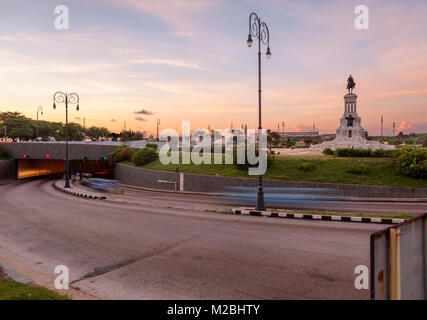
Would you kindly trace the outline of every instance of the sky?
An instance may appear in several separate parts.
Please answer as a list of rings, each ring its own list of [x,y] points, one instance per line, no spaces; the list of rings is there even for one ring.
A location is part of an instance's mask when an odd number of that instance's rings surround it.
[[[158,118],[161,129],[170,128],[180,130],[182,120],[190,120],[192,129],[239,127],[245,123],[251,128],[258,127],[258,81],[257,48],[246,46],[249,14],[254,10],[269,27],[272,58],[268,61],[264,55],[266,48],[262,47],[263,127],[275,129],[285,121],[285,131],[311,130],[313,123],[321,133],[334,133],[344,110],[343,97],[346,93],[346,80],[350,74],[354,77],[358,96],[358,112],[364,127],[372,136],[380,133],[380,120],[383,115],[385,134],[391,134],[394,121],[398,132],[427,132],[427,18],[427,1],[423,0],[329,0],[262,0],[38,0],[0,0],[0,111],[18,111],[35,119],[38,106],[43,106],[43,120],[64,121],[66,109],[61,105],[54,111],[52,107],[52,96],[56,91],[75,92],[80,95],[80,111],[70,108],[69,120],[92,126],[103,126],[118,132],[126,125],[127,129],[155,132]],[[369,30],[355,29],[355,8],[361,3],[369,8]],[[55,7],[65,4],[69,10],[69,30],[55,29]]]

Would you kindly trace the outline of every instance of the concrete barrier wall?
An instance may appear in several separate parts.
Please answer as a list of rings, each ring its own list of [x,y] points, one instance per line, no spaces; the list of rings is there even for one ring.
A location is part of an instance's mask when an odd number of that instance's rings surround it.
[[[27,154],[32,159],[45,159],[45,157],[48,153],[53,159],[58,159],[65,160],[65,142],[18,142],[16,143],[0,143],[0,145],[3,145],[7,148],[13,159],[23,159],[24,154]],[[73,141],[69,143],[69,160],[79,160],[82,156],[86,156],[90,160],[98,160],[107,155],[116,147],[122,144],[119,142],[79,142]],[[148,143],[145,141],[132,141],[127,144],[132,148],[136,150],[144,147]],[[153,142],[160,147],[164,142]]]
[[[5,179],[13,179],[15,175],[15,173],[14,160],[0,160],[0,180]]]
[[[22,142],[20,143],[11,143],[3,144],[8,150],[13,159],[23,159],[24,154],[29,155],[30,159],[44,159],[48,153],[52,159],[58,159],[65,160],[65,143],[61,142],[54,143],[44,142]],[[113,145],[106,145],[90,143],[79,143],[69,142],[69,159],[79,160],[83,156],[87,156],[89,160],[98,160],[102,157],[106,156],[117,146]]]
[[[405,188],[374,186],[369,186],[305,182],[286,181],[276,180],[264,180],[264,187],[289,188],[313,188],[330,189],[335,195],[353,197],[398,198],[427,198],[427,188]],[[166,180],[176,182],[179,190],[180,177],[179,173],[138,168],[119,164],[117,164],[115,170],[115,178],[125,184],[150,188],[169,189],[173,189],[173,185],[164,185],[157,182],[159,180]],[[223,192],[230,191],[229,187],[251,187],[256,188],[258,183],[257,179],[249,178],[238,178],[218,176],[191,174],[184,174],[184,191],[203,192]]]
[[[164,171],[150,170],[132,167],[126,165],[116,164],[114,173],[115,179],[119,180],[124,184],[149,188],[169,190],[174,190],[175,185],[171,184],[163,183],[159,183],[158,180],[163,180],[165,181],[176,182],[178,187],[179,185],[180,176],[179,173]]]

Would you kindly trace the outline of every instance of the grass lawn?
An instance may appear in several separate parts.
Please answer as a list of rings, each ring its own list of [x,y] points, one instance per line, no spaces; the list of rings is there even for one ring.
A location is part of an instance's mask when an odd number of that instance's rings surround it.
[[[427,188],[427,179],[420,179],[407,177],[399,175],[393,167],[391,159],[385,158],[340,158],[332,156],[316,155],[276,155],[274,164],[269,168],[264,176],[265,179],[296,181],[305,181],[331,183],[388,186],[415,188]],[[148,169],[170,171],[174,171],[178,168],[180,172],[188,173],[214,175],[238,177],[255,178],[255,176],[248,176],[247,171],[237,169],[232,165],[227,165],[203,164],[199,165],[189,164],[174,164],[164,165],[158,160],[142,167]],[[346,172],[347,168],[353,164],[359,164],[364,163],[368,168],[368,173],[364,174],[354,174]],[[314,170],[309,172],[301,170],[299,167],[303,162],[311,162],[314,166]],[[123,164],[130,165],[135,165],[131,162],[123,162]]]
[[[0,278],[0,300],[69,300],[69,298],[65,296],[59,295],[53,292],[41,287],[33,286],[26,285],[12,281],[6,279]]]

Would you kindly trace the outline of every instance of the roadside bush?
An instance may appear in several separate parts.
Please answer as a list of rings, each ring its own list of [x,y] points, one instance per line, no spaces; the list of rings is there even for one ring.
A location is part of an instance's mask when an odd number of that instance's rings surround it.
[[[114,163],[116,163],[124,161],[130,161],[135,153],[133,149],[128,146],[124,145],[117,147],[108,155],[108,159]]]
[[[325,155],[334,155],[334,151],[330,148],[326,148],[321,152]]]
[[[354,164],[351,164],[350,166],[346,168],[346,172],[348,173],[355,174],[359,174],[363,175],[368,173],[369,172],[369,168],[366,164],[362,163],[358,163]]]
[[[335,150],[335,155],[337,155],[339,157],[371,157],[372,155],[372,151],[369,149],[365,149],[347,148],[339,148]]]
[[[136,166],[142,166],[157,160],[158,158],[159,160],[159,156],[156,150],[150,147],[148,147],[141,149],[134,154],[133,160]]]
[[[315,170],[316,168],[316,166],[311,162],[304,162],[299,166],[299,170],[306,172],[311,172]]]
[[[427,178],[427,150],[419,148],[401,148],[395,158],[394,165],[400,174],[406,176],[418,178]]]
[[[158,144],[152,143],[147,143],[146,146],[146,148],[153,148],[155,150],[159,149],[158,148]]]
[[[396,156],[397,152],[396,150],[390,150],[378,149],[374,151],[369,149],[346,148],[340,148],[335,151],[335,155],[336,155],[340,157],[365,157],[386,158],[391,158]]]
[[[5,160],[10,159],[10,155],[7,148],[5,146],[1,145],[0,146],[0,160]]]
[[[397,151],[395,150],[390,150],[378,149],[374,151],[372,151],[372,157],[383,158],[392,158],[396,156],[397,155]]]

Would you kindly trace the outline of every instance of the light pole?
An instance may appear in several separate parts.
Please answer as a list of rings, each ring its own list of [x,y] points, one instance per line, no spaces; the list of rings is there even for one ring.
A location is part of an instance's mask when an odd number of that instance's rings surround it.
[[[260,136],[262,128],[261,107],[261,92],[262,94],[261,85],[261,44],[267,45],[266,58],[270,59],[272,54],[271,53],[269,45],[269,31],[268,27],[264,21],[263,23],[256,13],[252,12],[249,17],[249,30],[247,42],[248,47],[251,47],[253,43],[252,37],[259,40],[258,41],[258,89],[259,111],[258,109],[259,116],[258,139],[258,150],[259,154],[261,153],[260,146]],[[262,179],[262,175],[259,175],[259,184],[257,190],[257,199],[256,210],[262,211],[266,210],[265,206],[264,197],[263,184]]]
[[[38,106],[37,109],[37,115],[36,130],[36,140],[38,139],[38,135],[39,123],[39,111],[42,116],[43,114],[43,108],[42,106]]]
[[[53,109],[56,109],[56,103],[65,103],[66,115],[66,170],[66,177],[65,184],[64,188],[70,188],[69,177],[69,169],[68,148],[68,104],[77,104],[76,110],[79,111],[79,96],[75,93],[71,93],[69,94],[61,92],[56,92],[53,97]]]

